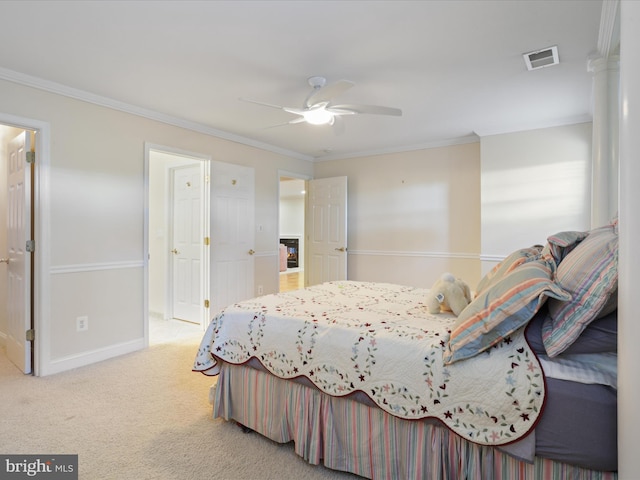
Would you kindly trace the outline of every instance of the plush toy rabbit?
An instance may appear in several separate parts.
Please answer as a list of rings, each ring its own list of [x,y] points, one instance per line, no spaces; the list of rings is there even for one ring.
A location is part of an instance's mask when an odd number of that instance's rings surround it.
[[[469,286],[462,280],[454,277],[451,273],[445,273],[433,286],[428,292],[426,305],[430,313],[436,314],[445,311],[449,311],[458,316],[472,300]]]

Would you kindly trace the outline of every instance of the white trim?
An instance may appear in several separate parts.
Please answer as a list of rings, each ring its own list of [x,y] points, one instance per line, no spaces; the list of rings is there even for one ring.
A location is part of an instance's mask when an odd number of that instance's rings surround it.
[[[491,256],[481,255],[474,253],[437,252],[393,251],[369,250],[347,250],[348,255],[357,256],[357,255],[370,256],[412,257],[433,258],[451,258],[490,261],[500,261],[504,259],[504,256]],[[253,256],[260,257],[268,257],[272,256],[279,257],[279,251],[264,251],[262,252],[256,252]]]
[[[474,143],[478,143],[480,139],[476,133],[466,136],[429,142],[422,144],[418,144],[406,146],[367,151],[362,151],[341,155],[330,155],[314,158],[315,162],[335,160],[341,160],[353,158],[359,158],[363,157],[398,153],[443,147]]]
[[[539,122],[532,122],[516,124],[512,124],[508,129],[503,126],[487,127],[480,130],[476,130],[475,133],[480,137],[503,134],[512,133],[556,127],[566,126],[592,122],[592,118],[591,114],[584,114],[571,117],[567,117],[563,119],[556,119],[551,121]]]
[[[75,368],[81,367],[144,349],[147,345],[144,337],[139,339],[108,346],[90,351],[63,357],[50,361],[46,369],[42,374],[47,375],[59,373]]]
[[[241,136],[220,130],[201,124],[126,103],[54,82],[0,67],[0,79],[1,79],[64,96],[135,115],[207,135],[224,139],[302,160],[312,161],[313,157]]]
[[[138,261],[124,261],[116,262],[94,263],[63,265],[55,266],[51,267],[50,272],[53,275],[86,272],[109,270],[136,268],[144,268],[144,263],[143,259]]]
[[[311,175],[307,175],[296,172],[287,171],[287,170],[278,169],[278,181],[280,181],[280,178],[283,177],[292,178],[296,178],[302,180],[310,180],[313,178]]]
[[[475,260],[480,258],[480,254],[470,253],[440,252],[429,252],[421,251],[423,252],[409,251],[390,251],[368,250],[347,250],[349,255],[387,256],[402,257],[445,258],[457,258]]]
[[[481,255],[480,256],[480,260],[483,262],[500,262],[506,258],[506,256],[502,255],[497,255],[483,254]]]
[[[204,161],[208,161],[212,159],[210,155],[194,152],[187,150],[163,145],[149,142],[145,142],[144,146],[145,148],[145,155],[152,150],[157,152],[172,155],[179,156],[194,160],[199,159]]]

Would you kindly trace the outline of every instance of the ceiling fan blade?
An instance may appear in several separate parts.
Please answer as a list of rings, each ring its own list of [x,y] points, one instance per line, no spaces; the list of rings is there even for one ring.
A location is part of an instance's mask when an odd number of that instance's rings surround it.
[[[250,99],[241,97],[240,96],[239,100],[264,106],[275,108],[281,110],[287,111],[291,113],[296,113],[301,110],[293,108],[285,107],[278,105],[267,103]]]
[[[303,123],[306,121],[304,117],[298,117],[300,118],[296,118],[288,122],[288,124],[292,124]]]
[[[299,117],[292,120],[288,122],[283,123],[269,126],[263,128],[264,130],[293,124],[302,123],[306,121],[303,117]]]
[[[308,108],[320,103],[331,101],[333,98],[338,96],[354,86],[356,84],[347,80],[340,80],[336,82],[314,90],[307,98],[305,102],[305,107]]]
[[[383,115],[402,116],[402,110],[397,108],[372,105],[359,105],[345,104],[343,105],[333,105],[327,108],[327,110],[337,115],[354,114],[370,114]]]
[[[303,116],[305,112],[305,110],[299,109],[298,108],[282,107],[283,110],[289,113],[290,113]]]

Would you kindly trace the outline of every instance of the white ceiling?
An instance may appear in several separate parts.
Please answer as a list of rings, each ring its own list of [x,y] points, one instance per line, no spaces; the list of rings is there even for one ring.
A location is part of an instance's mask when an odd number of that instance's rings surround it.
[[[0,77],[67,94],[132,109],[225,137],[307,159],[341,158],[469,141],[476,136],[587,121],[591,120],[591,75],[587,70],[587,58],[597,52],[602,0],[338,1],[9,1],[0,1]],[[401,108],[403,117],[364,115],[345,117],[345,133],[337,136],[331,127],[300,124],[267,128],[296,118],[287,112],[241,101],[240,96],[289,107],[300,107],[311,90],[306,78],[318,74],[331,82],[346,78],[357,85],[338,98],[339,103],[373,104]],[[528,72],[521,54],[557,44],[561,64]]]

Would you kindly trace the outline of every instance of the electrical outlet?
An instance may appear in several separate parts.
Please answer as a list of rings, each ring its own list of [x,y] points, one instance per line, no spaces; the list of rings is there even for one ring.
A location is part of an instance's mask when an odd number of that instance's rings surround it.
[[[79,332],[88,330],[88,316],[80,316],[76,318],[77,327],[77,331]]]
[[[262,295],[263,293],[263,287],[262,285],[258,285],[257,290],[258,295]]]

